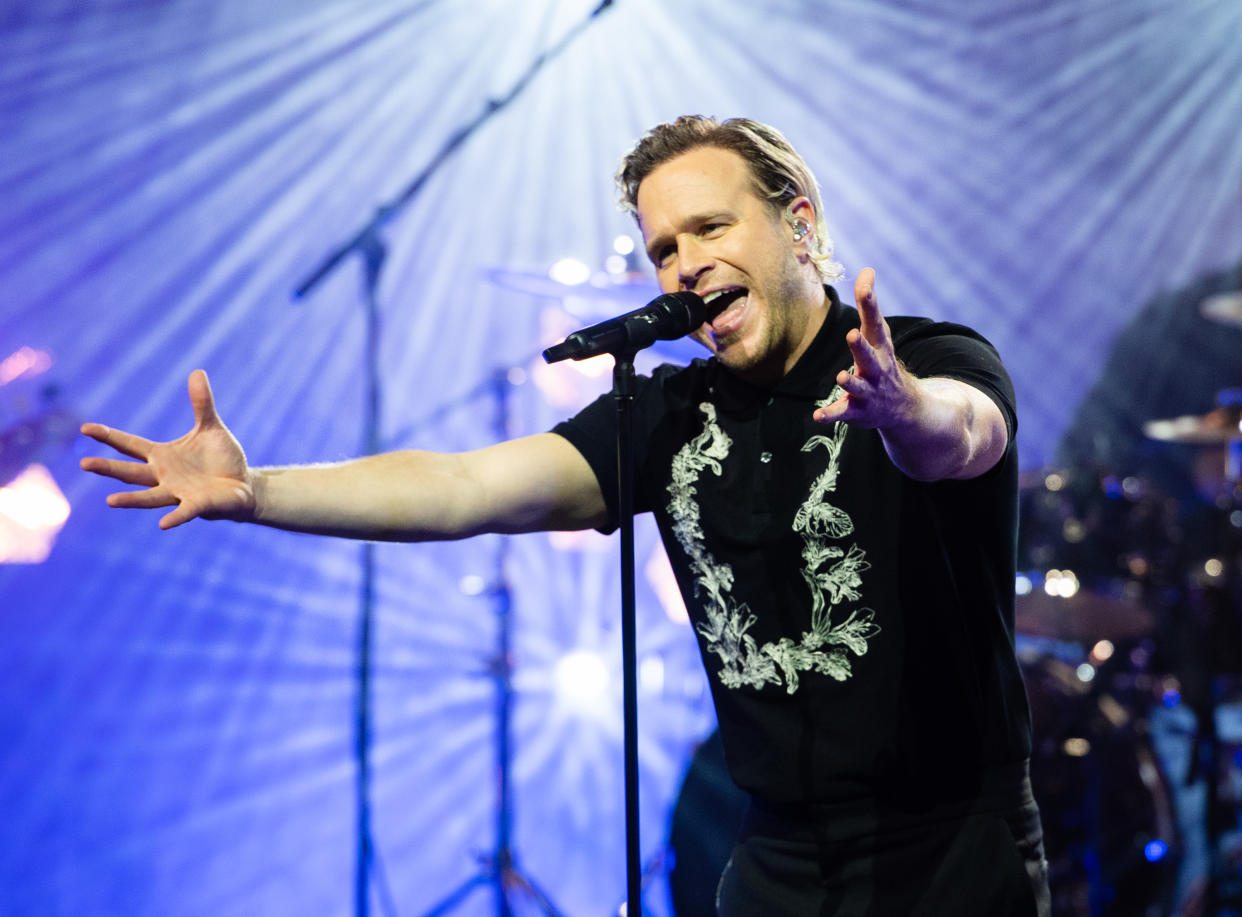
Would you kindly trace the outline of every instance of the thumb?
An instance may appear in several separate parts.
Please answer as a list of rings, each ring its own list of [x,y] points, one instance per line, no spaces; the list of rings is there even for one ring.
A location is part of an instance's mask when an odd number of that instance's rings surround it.
[[[190,401],[194,412],[196,426],[201,427],[221,424],[214,404],[214,400],[207,375],[204,370],[199,369],[192,372],[188,379],[188,389]]]

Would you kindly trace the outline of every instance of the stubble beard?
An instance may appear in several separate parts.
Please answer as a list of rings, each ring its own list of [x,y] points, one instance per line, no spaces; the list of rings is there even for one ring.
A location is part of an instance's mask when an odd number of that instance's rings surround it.
[[[806,325],[800,300],[804,292],[803,280],[793,272],[783,270],[779,281],[769,295],[764,296],[765,309],[762,315],[754,317],[759,320],[758,337],[753,346],[746,350],[739,349],[746,330],[734,341],[717,347],[716,358],[733,374],[757,384],[775,384],[787,371],[786,363],[801,341]]]

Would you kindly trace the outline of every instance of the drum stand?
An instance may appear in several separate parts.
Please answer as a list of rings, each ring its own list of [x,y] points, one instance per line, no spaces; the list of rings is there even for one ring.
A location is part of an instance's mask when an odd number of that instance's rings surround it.
[[[388,251],[379,231],[397,216],[417,195],[444,163],[487,122],[511,104],[548,62],[560,55],[613,1],[601,0],[585,17],[536,57],[504,97],[490,100],[472,120],[454,132],[424,169],[392,199],[378,207],[373,217],[359,230],[329,253],[294,289],[294,300],[302,300],[353,253],[361,256],[364,270],[363,284],[366,313],[367,386],[363,454],[370,455],[380,451],[380,410],[381,388],[378,359],[381,320],[376,288]],[[360,554],[361,571],[355,728],[357,827],[354,892],[356,917],[368,917],[370,902],[369,892],[373,868],[380,864],[371,829],[371,663],[373,635],[375,565],[374,544],[365,541]],[[511,818],[508,812],[508,715],[511,692],[506,631],[501,637],[502,657],[492,667],[498,683],[498,709],[503,717],[500,768],[502,779],[498,847],[489,870],[458,891],[461,897],[475,884],[489,880],[497,883],[501,917],[509,917],[510,911],[502,890],[505,882],[519,884],[508,845]],[[391,914],[396,912],[381,869],[374,874],[385,910]],[[502,628],[508,628],[508,591],[501,590]],[[447,901],[431,913],[442,913],[451,903]],[[545,913],[556,914],[548,904]]]
[[[512,684],[512,594],[504,574],[505,549],[503,539],[497,562],[497,577],[492,593],[496,601],[497,639],[496,651],[487,661],[487,675],[494,679],[496,688],[495,709],[496,770],[498,793],[496,813],[496,849],[480,858],[481,870],[450,892],[429,910],[423,917],[440,917],[452,911],[478,887],[492,885],[495,889],[497,917],[513,917],[511,896],[516,892],[529,899],[548,917],[562,917],[550,898],[533,880],[518,869],[512,846],[513,807],[510,778],[512,758],[511,730],[513,693]],[[508,437],[507,421],[509,384],[507,370],[494,372],[489,384],[495,404],[495,424],[498,441]]]
[[[1222,817],[1220,788],[1222,755],[1216,714],[1226,693],[1230,678],[1239,673],[1226,670],[1229,663],[1223,657],[1219,647],[1233,645],[1231,630],[1242,625],[1237,619],[1242,615],[1242,552],[1238,551],[1236,531],[1228,515],[1242,510],[1242,438],[1234,438],[1227,443],[1226,472],[1230,504],[1220,506],[1226,515],[1222,540],[1223,577],[1218,598],[1210,603],[1206,634],[1208,645],[1203,655],[1207,675],[1206,696],[1201,710],[1197,710],[1198,728],[1196,739],[1197,767],[1205,781],[1205,830],[1208,847],[1208,868],[1202,913],[1207,917],[1219,915],[1223,906],[1232,910],[1242,906],[1242,890],[1236,881],[1226,888],[1223,882],[1222,844],[1229,826]],[[1237,659],[1231,663],[1236,669]]]
[[[496,654],[487,661],[486,673],[496,681],[496,731],[498,788],[496,849],[482,860],[483,868],[427,912],[426,917],[438,917],[450,911],[480,885],[495,885],[498,917],[512,917],[511,890],[522,890],[548,917],[562,917],[540,887],[517,870],[511,846],[512,808],[510,785],[512,681],[511,644],[511,593],[503,576],[503,547],[498,563],[499,574],[493,591],[497,601],[498,643]],[[371,821],[371,679],[374,636],[375,574],[374,543],[363,542],[360,552],[361,569],[355,726],[357,829],[354,900],[356,917],[367,917],[370,911],[370,887],[374,879],[386,914],[396,913],[374,840]],[[387,250],[374,225],[349,244],[363,259],[363,289],[366,312],[366,367],[364,455],[379,453],[382,443],[379,420],[382,390],[378,365],[380,314],[376,290]],[[492,393],[496,409],[495,429],[498,441],[507,437],[508,395],[508,372],[502,369],[465,397],[471,398],[483,387]],[[327,269],[322,269],[299,292],[316,283]]]
[[[1242,388],[1229,388],[1217,393],[1217,408],[1202,416],[1190,415],[1145,423],[1142,430],[1152,440],[1204,446],[1223,446],[1225,450],[1224,489],[1217,494],[1215,505],[1221,517],[1219,547],[1221,570],[1208,575],[1219,580],[1204,598],[1204,612],[1197,623],[1193,653],[1197,687],[1187,695],[1197,723],[1190,751],[1188,785],[1202,778],[1205,782],[1204,838],[1208,848],[1206,875],[1201,886],[1188,900],[1187,912],[1216,917],[1224,905],[1233,914],[1242,904],[1242,883],[1235,876],[1227,887],[1223,881],[1226,874],[1222,845],[1228,829],[1220,806],[1237,799],[1222,799],[1220,791],[1222,756],[1217,716],[1231,680],[1239,678],[1238,651],[1242,644],[1242,544],[1239,539],[1237,513],[1242,512]],[[1242,294],[1232,293],[1206,299],[1200,308],[1206,318],[1242,326]]]

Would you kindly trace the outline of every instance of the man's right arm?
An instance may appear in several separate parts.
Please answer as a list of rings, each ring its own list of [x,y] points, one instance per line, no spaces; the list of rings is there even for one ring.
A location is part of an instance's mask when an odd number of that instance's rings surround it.
[[[457,539],[487,532],[509,533],[590,528],[603,523],[606,509],[596,477],[582,455],[560,435],[544,433],[458,454],[406,451],[383,454],[332,465],[255,469],[252,475],[255,498],[254,522],[289,530],[377,540],[412,541]]]
[[[143,488],[109,495],[109,506],[132,508],[174,507],[159,522],[165,530],[197,518],[253,522],[287,530],[365,539],[407,541],[456,539],[486,532],[507,533],[592,527],[603,523],[607,512],[597,479],[585,459],[566,439],[549,432],[459,454],[398,451],[335,464],[271,468],[249,468],[242,448],[217,415],[206,374],[196,370],[189,379],[189,394],[195,417],[194,429],[179,439],[160,443],[97,424],[84,424],[82,432],[136,461],[89,457],[82,460],[83,469]]]

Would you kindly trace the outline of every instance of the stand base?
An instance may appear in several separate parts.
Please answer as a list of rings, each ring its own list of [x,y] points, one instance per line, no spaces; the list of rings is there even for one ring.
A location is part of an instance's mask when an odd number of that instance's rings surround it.
[[[563,917],[546,893],[529,877],[520,872],[514,865],[511,856],[502,853],[495,856],[482,858],[484,870],[465,881],[423,915],[423,917],[440,917],[452,911],[477,888],[487,885],[495,886],[497,895],[497,912],[500,917],[513,917],[513,897],[515,893],[533,902],[541,912],[549,917]]]

